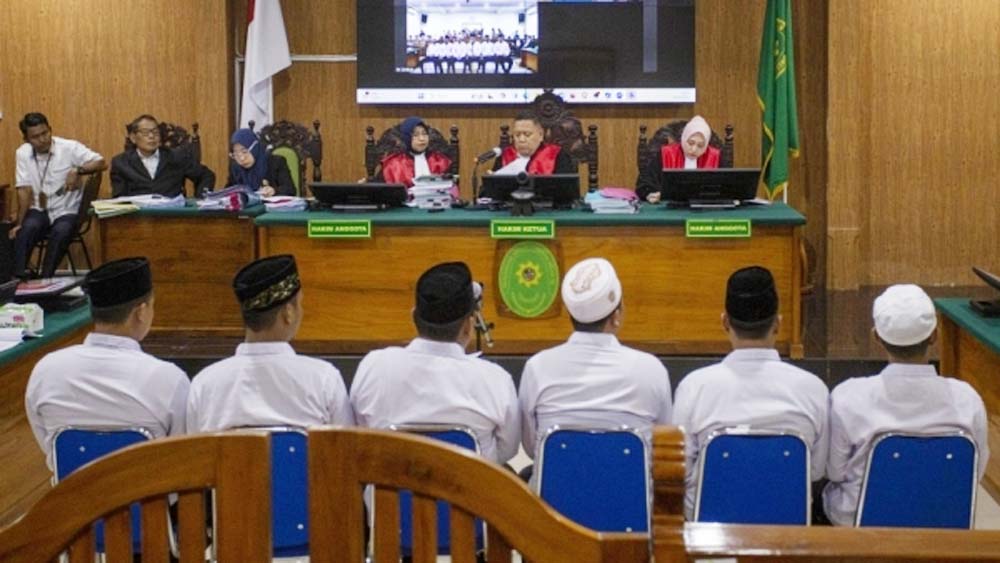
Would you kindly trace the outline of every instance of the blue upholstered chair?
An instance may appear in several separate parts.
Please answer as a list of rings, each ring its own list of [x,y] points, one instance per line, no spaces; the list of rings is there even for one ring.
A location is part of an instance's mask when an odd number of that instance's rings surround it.
[[[776,434],[728,430],[712,434],[702,450],[698,463],[698,481],[694,520],[701,522],[807,525],[810,521],[811,484],[809,450],[804,440],[796,434]]]
[[[468,427],[443,424],[410,424],[408,425],[392,425],[390,429],[418,434],[430,438],[438,440],[479,453],[480,449],[476,436]],[[413,545],[412,518],[412,494],[408,491],[401,491],[399,495],[400,529],[400,546],[403,556],[411,555]],[[442,501],[437,501],[437,512],[438,554],[450,554],[450,528],[449,505]],[[482,550],[484,545],[484,529],[481,520],[476,520],[476,550]]]
[[[554,508],[579,524],[599,531],[616,532],[645,532],[649,530],[650,498],[650,476],[648,448],[642,436],[628,428],[617,429],[563,428],[557,426],[548,430],[540,443],[537,458],[537,486],[540,496]]]
[[[971,528],[974,522],[975,499],[978,477],[977,469],[978,455],[976,444],[965,434],[923,435],[888,433],[877,438],[869,454],[856,520],[857,526],[887,526],[949,528]]]
[[[58,482],[85,465],[117,450],[152,439],[152,433],[145,428],[65,427],[57,430],[53,440],[54,481]],[[138,553],[141,546],[140,512],[137,505],[133,505],[131,512],[131,525],[134,551]],[[103,519],[95,525],[97,552],[104,553]]]

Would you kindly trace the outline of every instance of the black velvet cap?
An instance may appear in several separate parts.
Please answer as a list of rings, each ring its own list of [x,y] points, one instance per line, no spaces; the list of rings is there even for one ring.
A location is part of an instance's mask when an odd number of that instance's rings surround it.
[[[436,265],[424,272],[418,280],[416,290],[416,314],[423,321],[434,324],[447,324],[461,319],[471,313],[475,305],[474,293],[471,272],[464,262],[451,262]]]
[[[237,273],[233,281],[233,289],[244,311],[264,311],[286,303],[300,290],[301,286],[294,257],[290,255],[280,255],[259,259],[247,265]]]
[[[727,283],[726,311],[730,319],[748,325],[760,324],[771,319],[777,314],[778,306],[778,298],[773,277],[770,271],[765,268],[757,266],[753,266],[738,270],[731,275]]]
[[[106,263],[88,273],[85,278],[83,284],[84,291],[89,295],[92,307],[100,308],[110,307],[126,303],[144,296],[152,291],[152,285],[151,272],[148,260],[144,257],[132,257],[121,259]]]

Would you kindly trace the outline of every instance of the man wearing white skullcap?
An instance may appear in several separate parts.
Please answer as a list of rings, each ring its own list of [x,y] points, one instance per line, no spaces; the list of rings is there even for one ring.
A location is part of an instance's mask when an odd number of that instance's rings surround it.
[[[828,484],[823,491],[825,512],[833,524],[849,526],[854,524],[867,457],[875,439],[885,432],[940,433],[964,432],[976,442],[978,449],[978,476],[984,475],[989,455],[987,439],[987,420],[983,401],[970,385],[957,379],[938,376],[935,368],[928,363],[930,346],[936,339],[936,313],[931,299],[917,285],[896,285],[890,287],[875,300],[873,307],[874,334],[887,352],[889,363],[878,375],[850,379],[837,386],[831,394],[830,411],[830,452],[827,467]]]
[[[607,429],[628,426],[649,437],[652,425],[669,423],[671,411],[671,391],[667,370],[655,356],[622,345],[616,337],[624,321],[622,286],[612,265],[604,258],[591,258],[579,262],[566,273],[561,288],[562,299],[571,317],[574,331],[566,343],[537,353],[525,365],[518,393],[521,407],[522,446],[532,459],[536,452],[536,443],[551,426],[582,426]]]
[[[728,335],[733,349],[721,362],[691,372],[678,384],[672,422],[685,429],[686,477],[685,511],[688,517],[693,518],[699,453],[714,432],[735,427],[772,432],[789,432],[801,435],[810,450],[811,478],[815,481],[823,477],[828,442],[827,423],[828,388],[825,383],[812,373],[782,361],[775,347],[780,321],[778,298],[772,273],[764,267],[752,266],[735,271],[728,280],[724,312],[721,317],[722,327]]]

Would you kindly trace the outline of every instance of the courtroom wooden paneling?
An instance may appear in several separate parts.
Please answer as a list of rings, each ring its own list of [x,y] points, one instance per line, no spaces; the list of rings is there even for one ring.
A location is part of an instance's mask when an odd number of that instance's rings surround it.
[[[134,256],[149,256],[151,265],[155,298],[154,330],[181,331],[200,331],[234,335],[243,333],[239,306],[232,291],[232,280],[237,271],[255,258],[256,253],[252,219],[233,216],[155,217],[128,215],[99,220],[99,233],[103,261]]]
[[[994,203],[1000,195],[1000,161],[995,157],[1000,141],[1000,107],[996,95],[1000,82],[996,53],[1000,50],[1000,4],[992,0],[969,0],[961,2],[902,2],[887,0],[849,0],[829,3],[829,282],[834,289],[852,289],[862,285],[908,281],[933,285],[970,285],[974,279],[969,269],[971,263],[1000,268],[1000,228]]]
[[[81,343],[90,325],[80,328],[58,340],[18,359],[13,363],[2,366],[0,370],[0,460],[4,460],[0,465],[0,527],[5,526],[19,516],[48,490],[51,474],[46,465],[44,455],[36,442],[24,410],[24,398],[28,380],[35,364],[47,353],[73,344]]]
[[[408,342],[415,334],[411,319],[416,279],[432,264],[459,259],[468,262],[476,279],[486,282],[485,315],[496,324],[494,354],[529,353],[562,342],[573,329],[564,309],[555,317],[529,319],[498,316],[499,293],[493,276],[503,255],[496,251],[506,243],[489,238],[487,227],[411,227],[377,226],[373,239],[357,240],[307,239],[304,225],[258,227],[261,255],[295,254],[303,284],[305,318],[297,338],[305,351],[364,353],[374,346]],[[686,240],[682,227],[559,227],[557,239],[547,243],[561,261],[561,272],[585,257],[602,256],[614,263],[624,288],[625,319],[620,339],[655,354],[724,353],[731,347],[721,327],[726,281],[733,269],[759,263],[773,271],[779,291],[783,321],[779,335],[779,350],[801,356],[799,321],[801,314],[797,290],[799,280],[796,229],[791,226],[755,226],[752,239]]]

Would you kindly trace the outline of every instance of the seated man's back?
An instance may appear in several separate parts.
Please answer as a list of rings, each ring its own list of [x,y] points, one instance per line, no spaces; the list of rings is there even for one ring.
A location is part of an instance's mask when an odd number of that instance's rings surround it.
[[[28,384],[25,399],[26,413],[40,447],[45,453],[52,469],[52,441],[58,429],[68,426],[144,427],[156,437],[185,433],[185,407],[189,385],[187,375],[176,366],[144,353],[138,345],[152,321],[152,297],[148,263],[143,259],[126,259],[109,263],[91,272],[84,283],[90,296],[95,329],[83,343],[48,354],[35,366]],[[117,313],[124,314],[124,321],[114,318]]]
[[[503,463],[515,455],[518,449],[519,419],[516,393],[510,375],[498,365],[464,353],[471,338],[477,302],[469,269],[462,263],[446,263],[431,268],[418,280],[414,321],[420,335],[404,348],[392,347],[371,352],[361,362],[351,387],[351,400],[359,426],[382,428],[404,424],[443,424],[467,426],[475,433],[484,457]]]
[[[823,492],[825,512],[833,524],[849,526],[854,524],[868,456],[876,438],[887,432],[927,434],[963,432],[976,442],[979,456],[978,476],[984,475],[989,455],[986,412],[982,399],[969,384],[953,378],[941,377],[927,360],[928,349],[936,337],[936,313],[932,302],[918,286],[898,285],[888,288],[875,302],[873,313],[877,337],[889,353],[890,363],[878,375],[850,379],[837,386],[831,394],[830,409],[830,453],[827,468],[828,484]]]
[[[261,258],[243,268],[235,277],[233,286],[240,305],[246,332],[245,341],[239,345],[235,355],[208,366],[195,377],[190,390],[187,412],[187,425],[190,432],[202,432],[249,426],[308,426],[328,424],[352,425],[354,421],[343,380],[338,370],[326,361],[296,354],[289,342],[296,334],[302,320],[301,289],[294,257],[287,255]]]
[[[770,272],[757,266],[735,272],[729,279],[723,324],[735,349],[719,363],[692,372],[679,383],[675,397],[673,422],[684,428],[686,434],[687,484],[685,507],[688,516],[692,517],[697,484],[697,464],[701,452],[712,433],[726,428],[740,427],[771,432],[793,432],[801,436],[810,450],[811,479],[815,481],[823,477],[828,446],[827,419],[828,388],[817,376],[782,361],[773,346],[779,323],[777,297]]]
[[[613,267],[606,259],[591,258],[574,265],[564,276],[561,293],[575,329],[566,343],[537,353],[527,361],[520,383],[519,394],[522,417],[522,444],[529,457],[535,457],[538,442],[547,430],[556,425],[608,429],[627,426],[638,431],[649,440],[653,424],[669,424],[671,417],[671,392],[667,370],[655,356],[621,345],[616,336],[624,321],[622,288]]]

